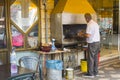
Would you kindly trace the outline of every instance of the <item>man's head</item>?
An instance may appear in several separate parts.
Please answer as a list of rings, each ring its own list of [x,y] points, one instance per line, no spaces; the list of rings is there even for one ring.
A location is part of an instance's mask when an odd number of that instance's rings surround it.
[[[92,17],[90,13],[85,13],[85,15],[84,16],[87,23],[92,19]]]

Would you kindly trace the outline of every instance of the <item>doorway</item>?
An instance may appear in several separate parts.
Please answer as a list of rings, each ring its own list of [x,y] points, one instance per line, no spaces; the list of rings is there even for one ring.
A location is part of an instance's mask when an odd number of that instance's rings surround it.
[[[118,39],[119,41],[118,37],[119,23],[119,0],[88,0],[95,10],[97,14],[98,19],[97,17],[98,24],[100,25],[101,42],[101,57],[106,57],[104,58],[109,57],[117,56],[119,55],[118,52]]]

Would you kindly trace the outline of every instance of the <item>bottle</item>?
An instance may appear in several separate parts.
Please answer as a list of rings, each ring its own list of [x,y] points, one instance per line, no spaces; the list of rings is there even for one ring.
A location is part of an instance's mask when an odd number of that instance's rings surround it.
[[[11,68],[11,73],[17,73],[17,69],[18,71],[17,67],[17,63],[16,59],[17,61],[16,57],[15,48],[12,48],[12,50],[10,54],[10,58]]]
[[[52,42],[51,51],[55,51],[57,48],[55,46],[55,39],[52,39]]]

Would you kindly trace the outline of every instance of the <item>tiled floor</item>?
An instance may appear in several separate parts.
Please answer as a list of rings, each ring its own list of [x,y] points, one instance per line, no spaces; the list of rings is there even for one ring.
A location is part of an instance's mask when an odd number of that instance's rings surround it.
[[[80,68],[76,70],[74,70],[74,79],[71,80],[120,80],[120,59],[117,55],[117,57],[114,57],[110,59],[101,61],[99,65],[99,76],[92,78],[88,78],[84,77],[82,72],[81,72]],[[64,77],[63,80],[66,80]],[[37,80],[39,80],[38,78]]]
[[[74,80],[120,80],[120,60],[118,56],[120,55],[119,50],[118,52],[117,48],[113,48],[112,47],[108,48],[102,48],[101,51],[100,55],[101,55],[100,59],[99,72],[99,76],[98,76],[94,78],[86,78],[84,77],[82,71],[81,73],[80,69],[76,70],[74,70]]]
[[[100,58],[99,72],[99,76],[94,78],[87,78],[83,77],[83,74],[80,70],[80,68],[76,70],[74,70],[74,79],[72,80],[120,80],[120,59],[118,57],[120,54],[119,54],[117,49],[113,49],[105,48],[100,51],[102,51],[101,54],[102,54]],[[67,80],[65,78],[62,80]]]
[[[102,57],[108,55],[114,54],[118,53],[118,49],[116,48],[101,48],[100,52],[101,50],[101,55]]]
[[[116,58],[101,62],[99,66],[99,76],[98,76],[94,78],[86,78],[84,77],[82,72],[79,70],[75,70],[74,74],[75,74],[74,80],[120,80],[120,61],[118,57]]]

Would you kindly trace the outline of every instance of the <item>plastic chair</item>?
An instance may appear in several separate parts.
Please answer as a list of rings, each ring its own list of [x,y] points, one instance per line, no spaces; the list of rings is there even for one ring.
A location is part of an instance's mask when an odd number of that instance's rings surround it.
[[[19,61],[19,65],[26,68],[33,70],[35,70],[37,73],[39,66],[39,58],[31,56],[24,56],[20,58]]]
[[[8,80],[35,80],[34,75],[36,73],[24,73],[26,74],[21,74],[16,76],[10,77],[9,76]]]

